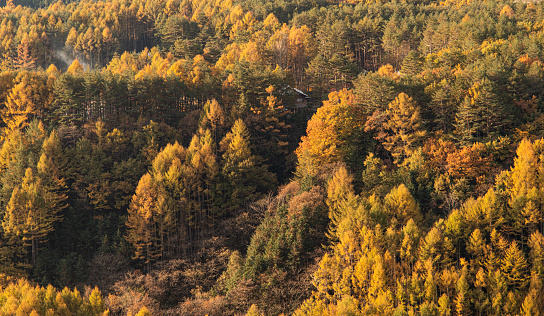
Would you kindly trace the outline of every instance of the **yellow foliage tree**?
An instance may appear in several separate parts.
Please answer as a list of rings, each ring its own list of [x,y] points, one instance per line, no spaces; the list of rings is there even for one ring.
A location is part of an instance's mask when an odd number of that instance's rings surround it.
[[[161,212],[159,202],[159,192],[150,174],[146,173],[141,179],[138,184],[135,194],[132,199],[129,209],[126,225],[128,230],[127,235],[127,241],[134,246],[135,250],[134,258],[143,260],[147,266],[162,255],[158,227],[161,220],[160,216]]]
[[[420,210],[419,206],[414,198],[403,183],[397,187],[391,190],[390,194],[387,194],[384,200],[384,205],[387,213],[393,218],[394,218],[403,226],[409,221],[407,220],[413,219],[416,223],[420,223],[423,220]]]
[[[513,18],[514,16],[514,12],[512,8],[508,5],[506,5],[501,9],[500,14],[500,16],[506,16],[508,18]]]
[[[0,111],[0,115],[10,131],[21,129],[28,125],[29,121],[39,115],[43,109],[48,107],[50,99],[49,94],[52,92],[47,88],[46,83],[38,74],[25,71],[19,73],[15,79],[15,84],[6,98],[5,107]]]
[[[386,112],[387,118],[383,124],[387,134],[383,143],[384,147],[390,152],[394,158],[396,163],[399,164],[403,162],[405,158],[409,157],[417,146],[422,140],[426,132],[422,125],[423,123],[420,116],[419,109],[411,97],[401,92],[396,99],[389,104]]]
[[[306,136],[303,136],[296,152],[299,164],[299,172],[303,175],[314,175],[318,167],[330,163],[341,161],[345,161],[350,150],[349,138],[359,129],[363,126],[362,122],[363,118],[359,114],[354,104],[354,96],[352,92],[345,90],[334,92],[330,92],[328,100],[323,102],[323,106],[319,108],[314,116],[309,120],[306,132]]]
[[[39,245],[47,240],[47,235],[53,231],[53,224],[62,218],[57,212],[61,209],[60,204],[65,198],[44,185],[42,180],[35,176],[31,168],[27,168],[22,182],[20,186],[15,188],[8,204],[2,225],[6,232],[22,237],[24,241],[29,242],[32,249],[32,261],[34,266],[39,249]]]
[[[78,59],[75,59],[68,68],[67,71],[68,74],[74,75],[83,71],[84,70],[83,66],[79,61]]]

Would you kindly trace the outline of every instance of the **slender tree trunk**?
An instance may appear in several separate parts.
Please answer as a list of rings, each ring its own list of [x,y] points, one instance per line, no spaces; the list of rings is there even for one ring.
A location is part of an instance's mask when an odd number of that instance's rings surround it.
[[[32,266],[34,267],[36,266],[37,250],[38,250],[37,247],[36,241],[34,237],[33,235],[31,244],[32,246]]]

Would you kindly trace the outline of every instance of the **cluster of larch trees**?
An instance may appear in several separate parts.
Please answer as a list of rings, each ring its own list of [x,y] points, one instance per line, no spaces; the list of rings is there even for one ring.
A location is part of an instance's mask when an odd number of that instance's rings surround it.
[[[292,169],[284,168],[298,139],[293,122],[305,125],[305,114],[287,112],[292,99],[288,85],[310,90],[316,104],[329,95],[310,120],[296,152],[297,168],[293,180],[264,202],[263,218],[244,254],[234,251],[226,270],[211,292],[233,301],[245,293],[257,303],[250,311],[267,308],[280,312],[299,310],[297,314],[471,314],[540,314],[544,306],[536,299],[542,295],[542,218],[540,193],[543,116],[544,3],[480,1],[332,2],[299,1],[291,16],[285,13],[295,3],[275,0],[251,10],[254,1],[111,1],[55,3],[45,8],[16,7],[11,0],[1,10],[0,116],[3,121],[0,156],[1,273],[42,278],[42,282],[77,279],[66,266],[82,266],[98,252],[114,252],[135,259],[134,264],[152,272],[155,263],[194,256],[203,240],[214,235],[217,224],[277,187],[273,173],[286,183]],[[315,293],[305,290],[278,293],[283,281],[294,286],[295,275],[309,275],[309,262],[321,258],[314,278]],[[61,258],[58,271],[46,272],[58,254]],[[278,302],[282,294],[294,297],[285,306]],[[75,242],[63,244],[67,236]]]
[[[403,184],[393,188],[385,197],[356,195],[352,184],[353,179],[344,168],[340,168],[329,181],[326,200],[331,221],[328,234],[331,244],[330,250],[321,260],[313,280],[316,291],[297,311],[297,315],[360,313],[376,315],[392,314],[463,315],[474,313],[490,315],[508,314],[525,315],[539,315],[544,307],[539,299],[542,294],[543,252],[544,239],[540,188],[541,156],[542,142],[523,140],[519,145],[513,168],[498,175],[494,186],[478,199],[469,199],[443,219],[439,219],[427,228],[421,208]]]
[[[249,143],[249,134],[243,121],[237,120],[219,144],[214,141],[211,131],[207,129],[194,136],[187,149],[177,143],[167,145],[154,159],[150,171],[141,178],[129,207],[127,223],[128,228],[127,239],[135,248],[137,258],[144,260],[146,264],[177,255],[190,253],[193,240],[201,238],[213,226],[215,221],[222,218],[240,207],[245,200],[273,188],[275,179],[260,162],[258,157],[252,155]]]

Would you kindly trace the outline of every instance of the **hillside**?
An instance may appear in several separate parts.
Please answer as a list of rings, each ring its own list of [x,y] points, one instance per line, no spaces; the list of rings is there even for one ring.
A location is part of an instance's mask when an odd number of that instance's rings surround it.
[[[240,0],[124,0],[60,2],[7,0],[0,14],[0,315],[544,315],[544,74],[544,6],[542,2],[471,0],[420,1]]]

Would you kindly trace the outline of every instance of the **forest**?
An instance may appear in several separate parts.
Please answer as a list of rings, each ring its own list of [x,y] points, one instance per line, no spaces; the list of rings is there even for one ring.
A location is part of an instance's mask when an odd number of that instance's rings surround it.
[[[0,316],[107,315],[117,316],[174,315],[436,315],[544,315],[544,2],[486,0],[169,0],[5,0],[0,6]]]

